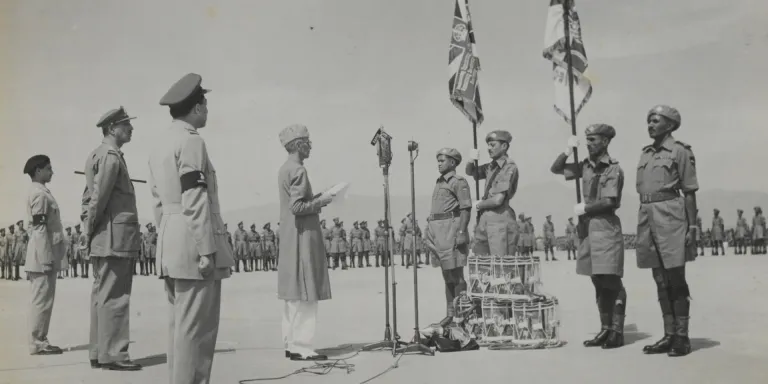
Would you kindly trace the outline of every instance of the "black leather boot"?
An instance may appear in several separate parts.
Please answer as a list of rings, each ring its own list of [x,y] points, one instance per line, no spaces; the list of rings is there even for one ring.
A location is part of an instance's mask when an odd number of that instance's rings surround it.
[[[600,313],[601,325],[602,326],[600,331],[593,339],[582,342],[585,347],[595,347],[602,346],[608,338],[610,333],[611,315],[610,313]]]
[[[689,322],[690,316],[683,317],[676,317],[675,328],[675,336],[667,356],[673,357],[686,356],[691,352],[691,343],[688,334]]]
[[[602,346],[602,349],[611,349],[618,348],[624,345],[624,338],[623,336],[625,316],[622,314],[613,314],[612,321],[612,326],[608,337]]]
[[[672,315],[663,315],[664,327],[665,336],[653,345],[648,345],[644,346],[643,351],[646,354],[660,354],[669,352],[674,338],[675,330],[675,317]]]

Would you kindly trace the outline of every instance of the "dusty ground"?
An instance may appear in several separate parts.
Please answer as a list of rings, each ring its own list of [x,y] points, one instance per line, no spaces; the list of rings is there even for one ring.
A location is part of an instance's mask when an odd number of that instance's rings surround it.
[[[650,272],[635,268],[634,253],[628,254],[625,283],[628,292],[627,345],[619,350],[584,349],[580,343],[594,334],[598,321],[589,280],[574,273],[574,263],[562,260],[543,264],[545,290],[559,298],[563,338],[569,343],[559,349],[527,351],[477,351],[428,356],[403,356],[396,367],[371,382],[455,383],[521,380],[527,383],[755,383],[767,382],[768,370],[768,300],[768,256],[702,257],[689,267],[688,273],[693,294],[691,333],[695,352],[684,358],[642,355],[642,346],[661,337],[661,321]],[[89,281],[81,279],[60,280],[50,333],[51,342],[69,350],[60,356],[28,356],[25,342],[28,283],[0,281],[0,383],[167,383],[166,348],[166,313],[162,283],[154,277],[136,277],[131,308],[131,358],[145,365],[144,371],[119,373],[91,369],[87,361]],[[220,333],[211,383],[237,383],[241,380],[282,376],[311,364],[284,359],[280,331],[280,303],[276,298],[276,273],[256,272],[236,275],[224,283]],[[354,346],[378,340],[383,336],[383,269],[371,268],[331,272],[333,300],[321,304],[317,341],[318,349],[352,345],[329,352],[351,357]],[[306,374],[294,375],[279,382],[361,383],[387,369],[395,360],[388,352],[363,352],[346,362],[355,365],[352,373],[336,370],[325,376]],[[440,272],[428,267],[419,270],[420,322],[422,326],[441,319],[445,306]],[[413,336],[413,271],[397,267],[398,331],[404,340]]]

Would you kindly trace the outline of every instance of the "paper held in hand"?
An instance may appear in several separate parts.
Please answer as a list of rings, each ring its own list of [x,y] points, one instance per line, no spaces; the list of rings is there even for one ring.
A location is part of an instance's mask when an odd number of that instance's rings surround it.
[[[350,184],[346,182],[340,182],[328,189],[321,193],[315,196],[318,197],[324,195],[332,195],[334,196],[333,200],[335,201],[344,198]]]

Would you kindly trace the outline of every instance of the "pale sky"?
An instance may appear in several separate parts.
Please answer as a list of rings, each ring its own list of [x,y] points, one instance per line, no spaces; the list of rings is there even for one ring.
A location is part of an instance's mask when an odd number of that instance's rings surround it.
[[[95,123],[104,112],[122,105],[135,117],[133,141],[123,148],[133,178],[147,179],[147,153],[155,131],[169,126],[170,116],[157,102],[171,84],[189,71],[203,75],[203,85],[210,89],[208,126],[202,131],[219,179],[223,211],[277,201],[276,173],[286,154],[276,137],[281,128],[297,121],[310,127],[314,149],[307,163],[313,185],[319,190],[339,181],[351,182],[351,194],[380,195],[382,175],[370,140],[381,123],[392,134],[395,153],[391,182],[393,195],[409,194],[407,140],[419,141],[422,151],[416,163],[417,195],[430,194],[436,177],[435,151],[442,147],[456,147],[464,156],[472,145],[471,124],[449,103],[447,64],[454,0],[238,0],[219,1],[177,0],[3,0],[0,4],[0,49],[4,66],[0,78],[0,181],[0,223],[24,217],[29,178],[21,172],[27,158],[40,152],[51,156],[55,173],[50,188],[58,200],[65,221],[77,220],[84,179],[72,171],[82,170],[86,156],[102,139]],[[645,122],[646,110],[658,103],[669,103],[681,111],[683,124],[676,136],[694,147],[702,189],[717,188],[768,191],[764,169],[768,156],[764,149],[768,119],[764,111],[768,95],[768,3],[764,0],[647,0],[643,1],[577,0],[594,89],[593,96],[578,118],[580,136],[588,123],[603,122],[614,125],[618,132],[609,152],[621,162],[626,174],[625,199],[634,197],[635,168],[641,147],[649,143]],[[571,129],[554,113],[550,64],[542,58],[545,21],[549,0],[471,0],[470,4],[481,63],[480,84],[486,119],[478,132],[482,149],[486,131],[507,128],[514,136],[510,154],[520,168],[520,187],[553,180],[548,168],[556,155],[563,150]],[[136,183],[140,215],[149,216],[151,200],[147,186]]]

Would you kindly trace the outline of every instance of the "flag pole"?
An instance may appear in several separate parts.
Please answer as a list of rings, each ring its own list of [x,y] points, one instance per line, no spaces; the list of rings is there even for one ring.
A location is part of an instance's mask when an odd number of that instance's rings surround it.
[[[472,123],[473,127],[473,141],[474,149],[476,150],[478,149],[477,132],[477,122],[473,121]],[[480,200],[480,183],[479,179],[475,176],[475,182],[476,200]],[[474,166],[477,171],[479,164],[478,159],[474,159]],[[479,214],[477,219],[479,222]]]
[[[574,98],[574,86],[573,71],[572,56],[570,38],[570,19],[569,21],[570,4],[571,0],[563,0],[563,19],[565,42],[565,58],[567,65],[567,74],[569,89],[570,111],[570,119],[572,135],[577,136],[576,121],[575,103]],[[578,175],[575,179],[577,203],[581,203],[581,198],[582,198],[580,181]],[[574,163],[579,164],[578,148],[573,148]]]

